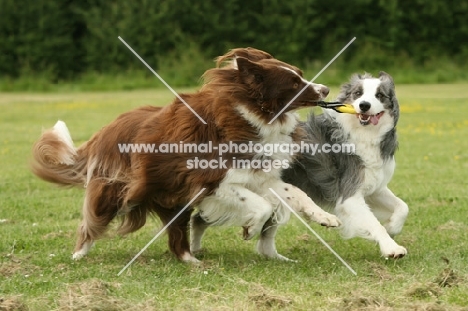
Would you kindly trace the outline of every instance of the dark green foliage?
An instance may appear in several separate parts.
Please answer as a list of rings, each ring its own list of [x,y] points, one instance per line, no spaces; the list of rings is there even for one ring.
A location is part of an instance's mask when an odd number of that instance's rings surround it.
[[[0,5],[0,70],[2,74],[14,77],[24,74],[35,73],[47,74],[51,79],[68,78],[82,69],[82,50],[79,42],[84,33],[80,33],[80,22],[78,18],[71,10],[74,1],[38,1],[16,0],[1,0]]]
[[[293,1],[267,0],[252,1],[230,0],[223,1],[163,0],[117,0],[111,1],[89,0],[41,0],[37,1],[17,0],[0,0],[0,78],[16,78],[27,75],[44,77],[53,82],[74,80],[83,74],[112,74],[145,69],[138,59],[117,39],[119,35],[156,70],[164,68],[174,76],[174,83],[192,85],[208,60],[234,47],[251,46],[268,51],[278,58],[312,70],[327,61],[355,35],[358,39],[340,59],[339,68],[346,71],[367,70],[409,65],[413,68],[432,68],[437,65],[437,59],[450,60],[455,66],[463,64],[468,55],[466,44],[468,40],[468,3],[462,1],[454,5],[450,2],[439,0],[381,0],[377,1],[365,0],[297,0]],[[203,59],[190,66],[187,54]],[[177,66],[179,58],[183,63]],[[186,73],[189,77],[181,79]],[[178,67],[170,70],[169,66]]]

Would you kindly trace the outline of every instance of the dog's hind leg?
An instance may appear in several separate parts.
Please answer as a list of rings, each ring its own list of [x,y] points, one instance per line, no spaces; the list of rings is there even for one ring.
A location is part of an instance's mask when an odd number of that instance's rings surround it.
[[[382,226],[369,207],[361,195],[356,195],[337,204],[335,209],[343,224],[342,229],[342,233],[345,238],[349,238],[357,236],[378,242],[381,253],[385,258],[401,258],[407,254],[407,250],[403,247],[399,245],[391,238],[386,229]]]
[[[384,189],[371,195],[366,200],[370,207],[372,211],[376,216],[383,224],[390,236],[394,236],[400,233],[406,220],[409,211],[408,206],[405,202],[393,194],[390,189],[384,187]]]
[[[87,191],[83,205],[82,211],[82,215],[83,219],[82,222],[78,228],[76,245],[73,254],[72,258],[75,260],[79,260],[87,254],[94,243],[94,238],[93,240],[94,235],[90,229],[91,223],[92,222],[89,209],[92,208],[90,196],[89,192]]]
[[[110,223],[117,213],[118,199],[115,194],[119,191],[120,184],[108,184],[104,181],[94,179],[90,182],[87,188],[82,213],[83,219],[81,224],[78,229],[78,236],[74,252],[72,258],[76,260],[80,259],[88,253],[95,240],[99,239],[106,231],[109,223]]]
[[[175,217],[180,210],[179,208],[169,209],[161,207],[154,208],[154,210],[157,213],[164,225],[168,224],[172,219],[173,221],[167,229],[168,237],[168,242],[169,248],[172,253],[176,255],[179,260],[187,262],[192,262],[196,263],[199,262],[192,254],[190,250],[190,245],[188,240],[188,236],[189,224],[191,214],[191,210],[186,210],[176,218]]]

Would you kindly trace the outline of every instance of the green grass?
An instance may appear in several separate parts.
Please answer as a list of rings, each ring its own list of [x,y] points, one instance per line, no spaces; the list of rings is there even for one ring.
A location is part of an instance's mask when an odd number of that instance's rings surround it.
[[[342,240],[337,231],[312,226],[359,274],[355,277],[296,220],[281,228],[277,238],[277,249],[289,258],[298,259],[298,264],[263,259],[253,251],[255,241],[242,241],[240,228],[211,228],[206,235],[202,266],[194,266],[178,262],[167,250],[167,237],[162,235],[121,277],[116,275],[152,237],[161,224],[156,220],[151,221],[141,231],[123,238],[110,233],[108,238],[99,241],[86,258],[76,262],[71,260],[76,228],[79,224],[83,189],[61,189],[37,179],[28,170],[31,147],[43,128],[51,127],[58,118],[66,121],[76,143],[80,144],[119,114],[132,108],[147,104],[164,105],[174,97],[168,90],[156,90],[100,93],[44,94],[24,93],[0,94],[0,259],[0,310],[280,310],[468,310],[468,178],[468,85],[454,85],[401,85],[397,89],[402,111],[398,127],[400,146],[397,156],[397,169],[390,188],[410,205],[410,214],[403,231],[395,240],[409,249],[409,256],[397,261],[380,258],[377,245],[361,239]]]

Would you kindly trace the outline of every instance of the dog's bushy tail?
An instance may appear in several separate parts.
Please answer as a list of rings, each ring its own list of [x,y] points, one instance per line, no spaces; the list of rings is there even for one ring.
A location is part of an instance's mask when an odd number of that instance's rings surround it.
[[[86,165],[87,159],[79,154],[78,150],[75,148],[66,124],[62,121],[58,121],[53,128],[45,131],[34,145],[33,150],[33,160],[31,164],[31,168],[32,172],[43,180],[65,186],[84,186],[86,179]]]
[[[333,207],[337,204],[339,199],[344,200],[354,195],[362,183],[364,178],[364,165],[361,158],[352,152],[347,154],[331,152],[318,152],[315,153],[305,152],[300,155],[291,167],[283,172],[283,180],[296,186],[302,190],[317,204],[321,206]],[[343,133],[341,125],[336,120],[336,119],[325,113],[318,115],[311,113],[306,122],[301,122],[298,128],[302,133],[301,141],[318,146],[323,146],[326,144],[332,145],[336,144],[341,145],[347,143],[347,136]]]

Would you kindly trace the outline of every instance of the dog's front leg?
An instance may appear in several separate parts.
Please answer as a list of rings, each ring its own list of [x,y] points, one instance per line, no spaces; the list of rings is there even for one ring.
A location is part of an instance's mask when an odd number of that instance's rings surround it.
[[[390,189],[386,188],[371,195],[370,197],[366,198],[366,201],[369,205],[372,211],[383,224],[390,236],[394,236],[400,233],[402,229],[406,219],[409,211],[408,206],[405,202],[393,194]]]
[[[304,192],[298,188],[290,184],[282,182],[277,182],[273,184],[272,183],[271,188],[295,211],[299,213],[303,216],[309,221],[313,221],[327,227],[337,227],[341,225],[340,219],[333,215],[323,210],[317,205]],[[276,196],[274,199],[277,200]],[[271,197],[271,193],[269,196]]]
[[[341,220],[343,224],[342,229],[342,233],[345,238],[351,238],[357,236],[378,242],[382,255],[386,258],[401,258],[407,254],[407,250],[403,247],[397,244],[390,236],[384,226],[381,225],[366,203],[362,195],[356,195],[338,203],[335,210],[337,215]]]

